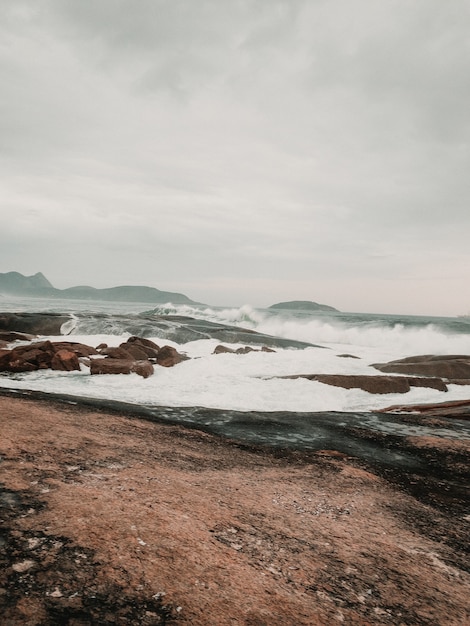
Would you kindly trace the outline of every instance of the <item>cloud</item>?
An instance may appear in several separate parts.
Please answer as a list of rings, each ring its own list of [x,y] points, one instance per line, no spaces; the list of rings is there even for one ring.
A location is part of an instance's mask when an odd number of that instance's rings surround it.
[[[168,0],[117,1],[7,0],[0,7],[1,144],[0,151],[2,211],[9,216],[3,232],[9,242],[0,253],[3,270],[43,271],[55,283],[146,283],[177,291],[194,284],[188,295],[198,300],[229,303],[254,298],[261,304],[292,297],[327,301],[339,289],[345,299],[375,307],[376,281],[407,281],[435,275],[437,287],[468,270],[467,237],[470,227],[468,206],[470,59],[466,27],[470,10],[466,1],[392,0],[378,3],[371,0],[247,0],[243,2]],[[428,281],[402,304],[415,312],[436,303]],[[447,296],[452,311],[468,310],[459,287]],[[71,251],[82,259],[79,264],[68,258]],[[52,252],[65,258],[62,264],[54,262]]]

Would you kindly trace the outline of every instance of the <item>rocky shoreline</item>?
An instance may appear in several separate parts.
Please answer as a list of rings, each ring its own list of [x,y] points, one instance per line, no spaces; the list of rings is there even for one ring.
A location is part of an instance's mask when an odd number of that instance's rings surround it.
[[[152,422],[105,406],[100,409],[37,396],[23,397],[5,391],[0,394],[1,444],[1,479],[0,612],[5,625],[177,624],[322,625],[330,623],[410,625],[467,624],[470,583],[468,567],[468,489],[470,474],[470,442],[466,440],[439,435],[398,437],[363,430],[359,435],[376,446],[406,454],[416,462],[404,465],[347,455],[334,448],[306,451],[251,445],[170,424]]]

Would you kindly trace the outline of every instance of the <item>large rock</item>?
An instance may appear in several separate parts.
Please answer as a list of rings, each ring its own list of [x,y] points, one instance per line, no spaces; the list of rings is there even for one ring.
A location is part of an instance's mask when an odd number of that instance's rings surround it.
[[[17,372],[22,372],[35,371],[41,369],[52,369],[65,371],[80,370],[80,365],[77,354],[74,350],[60,343],[56,344],[46,340],[16,347],[10,350],[2,350],[0,353],[0,371]]]
[[[380,410],[381,413],[419,413],[425,416],[433,417],[461,419],[470,419],[470,399],[466,400],[460,400],[441,403],[418,404],[406,405],[394,405]]]
[[[188,360],[189,357],[180,353],[174,348],[170,346],[163,346],[159,351],[156,360],[157,364],[161,366],[167,367],[171,367],[183,361]]]
[[[51,313],[34,313],[20,312],[18,313],[0,313],[0,331],[12,331],[37,335],[60,335],[62,326],[65,322],[70,322],[70,316],[66,315]]]
[[[403,393],[407,393],[412,386],[433,388],[442,391],[447,391],[447,387],[441,379],[437,378],[428,378],[397,376],[347,375],[325,374],[306,374],[304,375],[293,375],[280,377],[287,379],[293,379],[302,378],[322,383],[347,389],[358,388],[373,394]]]
[[[454,379],[470,379],[470,355],[418,355],[385,363],[373,364],[373,367],[384,373],[393,373],[444,378],[450,382]]]
[[[130,359],[104,358],[100,358],[98,359],[92,359],[90,363],[90,372],[92,375],[111,374],[126,374],[135,373],[145,378],[151,376],[154,372],[153,365],[148,360],[142,361],[137,361]]]

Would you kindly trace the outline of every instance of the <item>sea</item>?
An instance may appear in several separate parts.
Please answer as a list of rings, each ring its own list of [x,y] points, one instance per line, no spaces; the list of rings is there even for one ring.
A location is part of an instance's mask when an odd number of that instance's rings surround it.
[[[103,343],[116,347],[133,335],[146,336],[159,345],[170,345],[190,358],[171,368],[155,366],[155,375],[145,379],[135,374],[91,376],[86,365],[78,372],[41,371],[0,375],[0,387],[20,392],[25,390],[70,396],[78,401],[115,403],[149,412],[169,421],[201,426],[230,435],[242,433],[250,441],[283,443],[309,447],[320,445],[322,421],[341,424],[358,420],[378,428],[398,432],[401,427],[397,421],[388,422],[376,412],[394,405],[432,403],[470,399],[470,385],[450,385],[447,392],[415,387],[405,394],[372,394],[359,389],[344,389],[301,378],[287,379],[282,377],[300,374],[350,374],[381,375],[372,365],[415,355],[470,354],[470,317],[442,317],[270,309],[255,308],[249,305],[237,307],[110,302],[29,298],[3,296],[0,300],[0,312],[46,312],[67,314],[68,320],[62,326],[60,335],[46,337],[53,341],[67,339],[94,346]],[[254,350],[243,354],[228,353],[213,354],[220,343],[234,350],[248,345]],[[459,436],[469,439],[470,433],[463,426]],[[314,422],[319,426],[316,433],[305,426]],[[426,434],[425,429],[416,429],[413,434]],[[274,351],[263,351],[261,346],[268,346]]]

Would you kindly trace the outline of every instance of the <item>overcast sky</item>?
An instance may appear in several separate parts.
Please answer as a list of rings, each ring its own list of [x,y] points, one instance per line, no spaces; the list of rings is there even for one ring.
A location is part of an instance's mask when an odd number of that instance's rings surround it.
[[[290,299],[315,300],[346,311],[455,315],[470,312],[470,26],[470,1],[461,0],[0,0],[0,195],[1,227],[0,272],[17,271],[29,275],[41,270],[58,289],[85,283],[99,288],[133,283],[182,292],[195,300],[216,305],[266,305]]]

